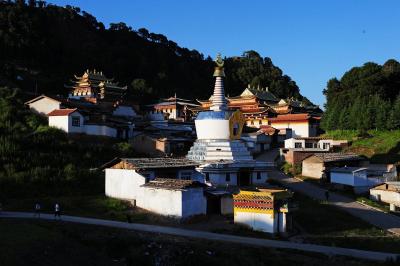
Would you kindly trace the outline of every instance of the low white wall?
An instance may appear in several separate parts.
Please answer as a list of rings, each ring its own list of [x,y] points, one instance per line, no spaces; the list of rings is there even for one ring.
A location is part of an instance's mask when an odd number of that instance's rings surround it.
[[[96,135],[100,136],[117,137],[117,130],[114,128],[103,125],[85,125],[85,133],[89,135]]]
[[[145,184],[146,178],[132,170],[120,169],[112,169],[110,168],[105,170],[105,194],[110,197],[122,199],[126,199],[130,200],[137,199],[141,189],[141,185]]]
[[[254,230],[256,231],[260,231],[264,232],[273,233],[276,231],[275,228],[276,226],[274,222],[274,216],[270,214],[259,213],[247,212],[235,212],[234,217],[234,223],[240,224],[248,226]]]
[[[49,116],[48,119],[49,126],[57,128],[62,130],[68,133],[68,116]]]
[[[370,189],[370,198],[377,201],[378,201],[380,197],[380,201],[387,203],[392,203],[396,205],[396,206],[400,206],[400,193],[395,191],[389,191],[374,189]]]
[[[191,216],[195,215],[206,214],[207,208],[207,200],[205,196],[202,188],[192,188],[184,191],[182,191],[182,218],[190,217]]]
[[[142,187],[140,194],[136,201],[136,205],[141,208],[145,209],[158,214],[177,217],[182,217],[182,191],[176,190],[157,189],[153,188],[146,187]]]
[[[195,124],[196,128],[197,136],[198,139],[230,139],[230,135],[229,120],[216,120],[207,119],[203,120],[195,120]]]

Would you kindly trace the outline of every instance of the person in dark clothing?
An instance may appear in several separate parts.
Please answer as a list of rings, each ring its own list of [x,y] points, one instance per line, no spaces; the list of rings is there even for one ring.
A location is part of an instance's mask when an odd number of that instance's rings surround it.
[[[60,220],[61,218],[61,213],[60,206],[57,202],[55,205],[55,216],[53,217],[57,218],[57,216]]]
[[[40,218],[41,210],[41,206],[39,202],[37,202],[34,207],[35,212],[34,217],[36,217]]]
[[[326,201],[329,201],[329,195],[330,197],[329,192],[328,190],[327,190],[326,189],[325,194]]]

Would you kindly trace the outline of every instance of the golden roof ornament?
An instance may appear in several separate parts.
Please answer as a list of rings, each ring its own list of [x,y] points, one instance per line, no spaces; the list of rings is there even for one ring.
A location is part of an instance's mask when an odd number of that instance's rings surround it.
[[[218,53],[215,62],[217,66],[216,65],[215,70],[213,76],[216,77],[225,77],[224,68],[224,62],[222,58],[220,53]]]

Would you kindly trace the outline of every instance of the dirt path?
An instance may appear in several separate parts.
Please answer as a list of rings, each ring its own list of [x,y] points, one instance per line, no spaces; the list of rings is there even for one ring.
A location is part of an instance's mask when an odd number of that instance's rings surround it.
[[[248,245],[252,245],[273,248],[288,249],[292,249],[310,252],[322,253],[329,255],[337,255],[354,257],[356,258],[380,261],[384,261],[388,259],[397,259],[400,255],[391,253],[377,252],[343,248],[309,244],[303,244],[284,241],[272,240],[221,234],[208,232],[169,227],[143,224],[134,224],[122,222],[73,216],[66,216],[66,215],[62,217],[62,222],[69,222],[103,226],[140,231],[187,237],[192,238],[197,238],[215,241],[222,241]],[[33,213],[25,212],[0,212],[0,218],[39,219],[33,217]],[[40,219],[47,220],[54,220],[54,216],[49,214],[42,214]]]

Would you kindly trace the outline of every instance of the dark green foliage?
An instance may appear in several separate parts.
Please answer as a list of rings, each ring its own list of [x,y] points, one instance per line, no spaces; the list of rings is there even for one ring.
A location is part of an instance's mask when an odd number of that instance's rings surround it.
[[[69,137],[63,131],[46,126],[46,120],[32,113],[23,106],[19,90],[0,87],[0,196],[10,195],[15,196],[17,192],[19,196],[54,195],[74,193],[97,193],[102,192],[104,186],[103,173],[92,169],[97,167],[117,156],[132,156],[133,152],[130,145],[105,138],[81,135]]]
[[[122,22],[111,24],[108,30],[94,17],[76,7],[68,6],[64,8],[53,5],[46,5],[39,1],[24,4],[7,1],[0,1],[0,80],[5,77],[13,82],[19,75],[18,86],[27,91],[48,94],[67,94],[63,86],[75,74],[81,75],[87,68],[101,70],[108,76],[114,76],[117,81],[130,87],[128,98],[139,101],[172,96],[175,92],[180,97],[205,99],[209,97],[213,80],[212,76],[214,65],[210,57],[206,58],[197,51],[181,47],[161,34],[152,33],[142,27],[136,31]],[[296,84],[277,67],[273,65],[270,58],[263,58],[254,51],[244,52],[243,57],[226,58],[227,93],[233,96],[239,94],[249,84],[262,87],[268,86],[273,93],[282,98],[293,97],[303,99]]]
[[[383,66],[370,62],[365,64],[361,67],[355,67],[344,74],[340,81],[335,78],[328,81],[327,86],[324,92],[327,99],[326,110],[322,120],[322,125],[325,130],[346,129],[365,131],[369,129],[385,130],[386,129],[397,129],[400,125],[400,117],[399,113],[400,109],[400,63],[390,58]]]

